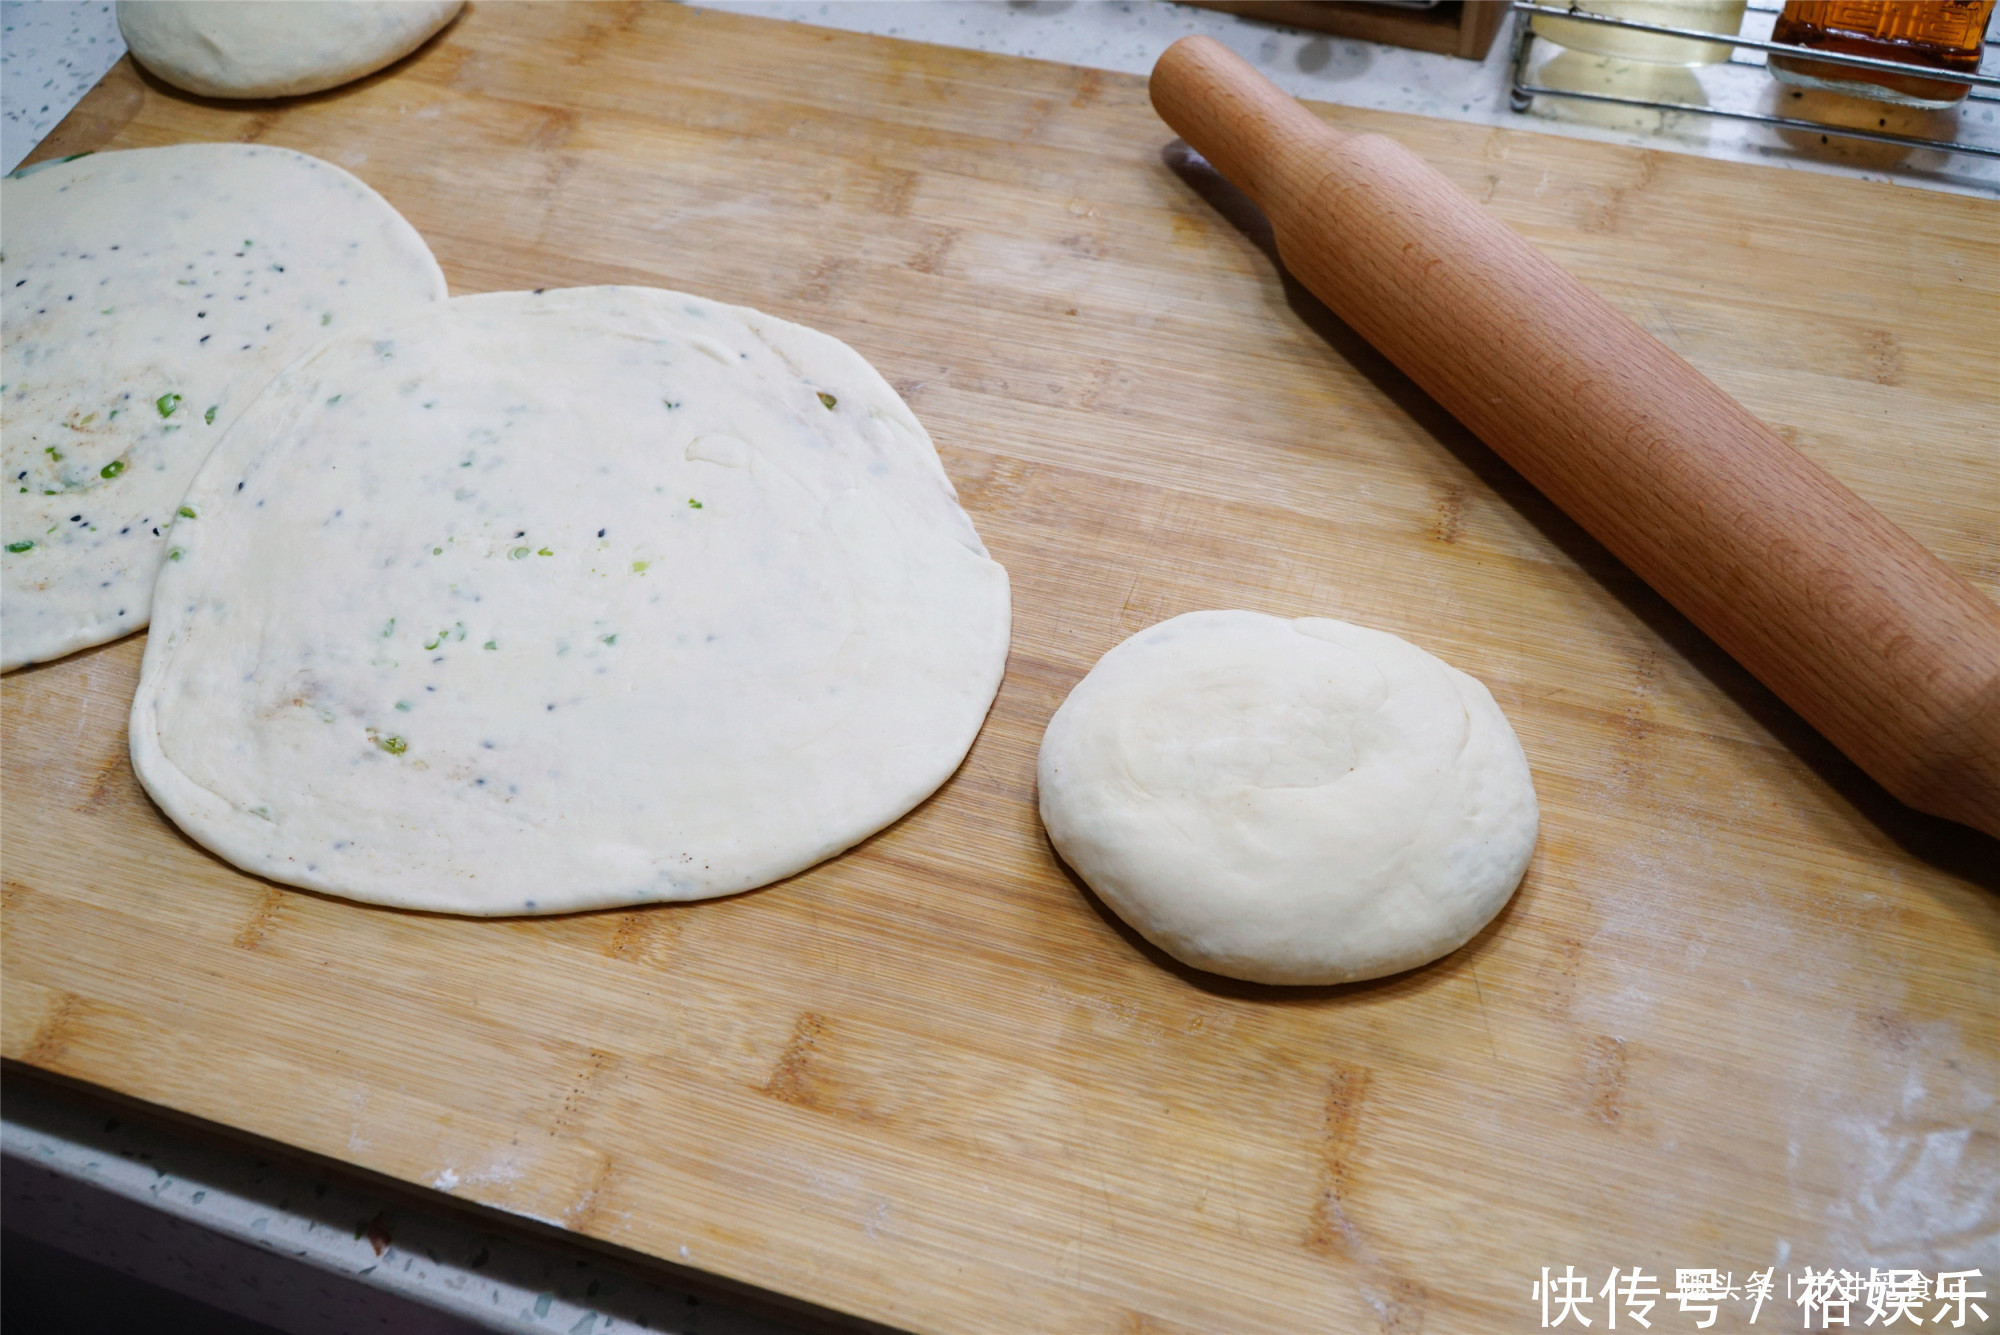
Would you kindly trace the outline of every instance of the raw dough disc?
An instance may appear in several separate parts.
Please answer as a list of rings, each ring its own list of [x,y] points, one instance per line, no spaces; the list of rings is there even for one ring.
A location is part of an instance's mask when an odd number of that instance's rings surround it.
[[[399,60],[444,27],[462,7],[461,0],[199,0],[121,0],[117,7],[118,27],[135,60],[158,77],[189,92],[217,98],[259,98],[297,95],[343,85]]]
[[[1526,869],[1538,832],[1538,811],[1527,763],[1513,731],[1484,685],[1396,636],[1328,619],[1287,620],[1244,610],[1188,613],[1144,630],[1108,652],[1066,699],[1045,730],[1038,770],[1041,815],[1057,851],[1109,906],[1157,947],[1195,967],[1259,983],[1343,983],[1390,974],[1440,957],[1467,941],[1504,906]]]
[[[134,765],[153,798],[192,837],[244,869],[281,881],[377,903],[472,914],[540,913],[731,894],[782,878],[843,850],[907,812],[952,774],[976,735],[1000,680],[1009,638],[1008,582],[961,509],[927,433],[874,368],[839,340],[753,311],[654,288],[601,288],[464,297],[329,344],[286,370],[250,409],[196,478],[161,579],[131,726]]]
[[[239,144],[196,144],[85,155],[0,181],[5,227],[0,395],[6,483],[0,490],[0,587],[5,587],[0,666],[8,670],[116,638],[144,626],[167,527],[198,465],[251,398],[281,367],[322,338],[399,309],[444,299],[445,281],[422,238],[379,194],[335,165],[289,150]]]

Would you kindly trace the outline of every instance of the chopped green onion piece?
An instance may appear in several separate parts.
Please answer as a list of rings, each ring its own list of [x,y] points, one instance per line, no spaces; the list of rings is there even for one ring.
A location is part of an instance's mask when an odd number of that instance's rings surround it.
[[[21,553],[31,550],[35,545],[32,540],[22,540],[7,544],[6,550],[11,553]]]
[[[825,408],[832,411],[837,406],[837,398],[833,395],[823,391],[819,391],[817,396]]]
[[[177,393],[170,392],[159,397],[156,401],[156,408],[163,419],[169,417],[175,412],[182,402],[182,396]]]
[[[124,471],[126,465],[122,459],[114,459],[100,469],[100,477],[107,479],[114,478]]]

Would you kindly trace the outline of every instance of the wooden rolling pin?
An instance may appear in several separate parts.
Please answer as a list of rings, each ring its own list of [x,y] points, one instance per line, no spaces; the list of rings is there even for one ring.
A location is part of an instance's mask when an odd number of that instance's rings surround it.
[[[2000,836],[2000,609],[1918,543],[1400,145],[1382,136],[1336,132],[1211,38],[1187,37],[1168,49],[1151,74],[1151,101],[1164,120],[1269,215],[1283,262],[1312,292],[1893,794],[1911,806]]]

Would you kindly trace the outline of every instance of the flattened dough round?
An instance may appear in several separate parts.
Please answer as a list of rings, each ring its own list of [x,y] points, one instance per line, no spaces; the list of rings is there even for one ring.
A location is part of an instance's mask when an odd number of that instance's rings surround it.
[[[405,56],[446,25],[462,7],[463,0],[120,0],[116,8],[119,29],[135,60],[166,82],[199,95],[221,98],[254,98],[290,96],[331,88],[362,77]]]
[[[289,150],[240,144],[196,144],[86,155],[0,181],[6,240],[0,263],[4,340],[0,353],[0,446],[6,464],[0,507],[1,666],[8,670],[111,640],[144,626],[169,524],[197,467],[248,402],[280,368],[324,337],[396,310],[444,299],[445,281],[422,238],[379,194],[335,165]]]
[[[1464,944],[1505,905],[1526,869],[1538,832],[1538,809],[1526,760],[1510,726],[1484,685],[1396,636],[1330,619],[1284,619],[1243,610],[1181,615],[1143,631],[1108,652],[1070,694],[1047,727],[1037,767],[1041,814],[1055,848],[1112,909],[1156,946],[1195,967],[1258,983],[1326,984],[1384,976],[1434,959]]]
[[[1008,582],[961,509],[926,431],[869,363],[835,338],[749,310],[653,288],[599,288],[462,297],[331,343],[286,370],[240,420],[197,477],[161,578],[130,730],[135,767],[152,797],[190,835],[242,869],[368,902],[470,914],[540,913],[722,895],[772,882],[843,850],[907,812],[952,774],[976,735],[1000,680],[1009,638]]]

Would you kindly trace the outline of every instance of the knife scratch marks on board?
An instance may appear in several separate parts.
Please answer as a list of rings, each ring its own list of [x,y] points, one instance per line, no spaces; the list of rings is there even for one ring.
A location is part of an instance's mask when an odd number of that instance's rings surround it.
[[[1627,1066],[1626,1041],[1601,1035],[1588,1042],[1583,1053],[1584,1084],[1590,1097],[1588,1109],[1592,1118],[1605,1126],[1617,1127],[1623,1113]]]
[[[956,481],[961,505],[969,511],[985,517],[997,516],[1013,510],[1026,499],[1037,478],[1037,466],[1031,462],[993,454],[984,454],[971,461],[973,468],[954,468],[952,475]]]
[[[1652,700],[1662,674],[1661,655],[1657,648],[1647,646],[1639,649],[1633,664],[1634,685],[1632,694],[1619,719],[1619,732],[1616,746],[1619,774],[1626,782],[1640,783],[1649,763],[1645,746],[1654,729]]]
[[[595,1101],[597,1089],[607,1074],[615,1070],[621,1062],[617,1055],[598,1049],[591,1049],[581,1067],[574,1076],[547,1134],[553,1137],[567,1137],[573,1134]]]
[[[1870,378],[1879,385],[1896,386],[1902,383],[1902,356],[1899,342],[1894,333],[1887,330],[1875,330],[1869,332],[1866,355]]]
[[[1105,259],[1110,254],[1106,244],[1100,237],[1079,232],[1069,234],[1059,238],[1057,244],[1062,248],[1083,259],[1093,261]]]
[[[129,797],[131,789],[136,789],[136,780],[131,773],[128,749],[121,744],[95,768],[86,797],[74,809],[81,814],[92,815],[101,811],[117,797]]]
[[[1084,68],[1078,74],[1076,82],[1076,90],[1069,103],[1072,108],[1081,109],[1091,105],[1100,99],[1103,91],[1103,72],[1093,68]]]
[[[1435,518],[1432,531],[1436,540],[1448,544],[1455,543],[1463,529],[1467,490],[1463,485],[1454,483],[1446,485],[1435,503]]]
[[[1354,1191],[1353,1167],[1361,1118],[1372,1081],[1372,1073],[1365,1068],[1335,1062],[1328,1081],[1320,1146],[1319,1189],[1304,1244],[1319,1255],[1351,1262],[1359,1269],[1358,1289],[1384,1331],[1399,1335],[1413,1335],[1423,1329],[1427,1288],[1397,1271],[1375,1250],[1356,1223],[1348,1207]]]
[[[852,1077],[844,1084],[826,1069],[827,1045],[833,1030],[826,1016],[811,1010],[799,1013],[788,1039],[763,1084],[752,1087],[766,1097],[812,1112],[873,1124],[889,1120],[895,1111],[872,1104]]]
[[[910,213],[912,201],[919,179],[917,172],[904,169],[886,169],[878,186],[873,204],[874,211],[893,216],[906,216]]]
[[[286,899],[287,892],[273,887],[266,890],[257,906],[233,940],[232,945],[247,950],[257,950],[275,925]]]
[[[828,1026],[825,1018],[816,1012],[805,1011],[798,1016],[790,1038],[760,1091],[767,1096],[796,1106],[813,1108],[817,1102],[808,1067],[816,1046]]]
[[[933,275],[938,274],[946,257],[962,234],[962,229],[949,227],[931,228],[932,235],[906,263],[906,267],[916,272]]]
[[[238,143],[259,143],[277,122],[277,111],[262,111],[253,114],[237,128],[235,137]]]
[[[562,1226],[573,1231],[589,1232],[591,1224],[601,1212],[615,1172],[615,1161],[610,1155],[604,1155],[590,1181],[575,1201],[564,1212],[561,1219]]]
[[[602,949],[605,956],[631,963],[661,964],[667,960],[679,939],[682,925],[671,913],[649,908],[635,910],[618,915],[613,933]]]
[[[1320,1149],[1320,1193],[1313,1210],[1312,1225],[1305,1240],[1309,1249],[1324,1254],[1350,1254],[1346,1240],[1353,1227],[1339,1204],[1350,1188],[1350,1165],[1362,1110],[1372,1078],[1368,1069],[1335,1063],[1327,1086]]]
[[[86,1015],[87,1006],[83,999],[74,993],[64,992],[59,997],[34,1034],[20,1058],[24,1063],[44,1068],[54,1068],[66,1054],[74,1025]]]
[[[804,277],[803,283],[789,295],[794,300],[816,304],[826,303],[831,296],[842,274],[849,266],[848,261],[840,258],[829,257],[822,259],[812,267]]]
[[[574,137],[577,125],[577,116],[572,110],[557,106],[540,106],[538,119],[525,137],[525,146],[532,149],[553,150],[568,144]]]

